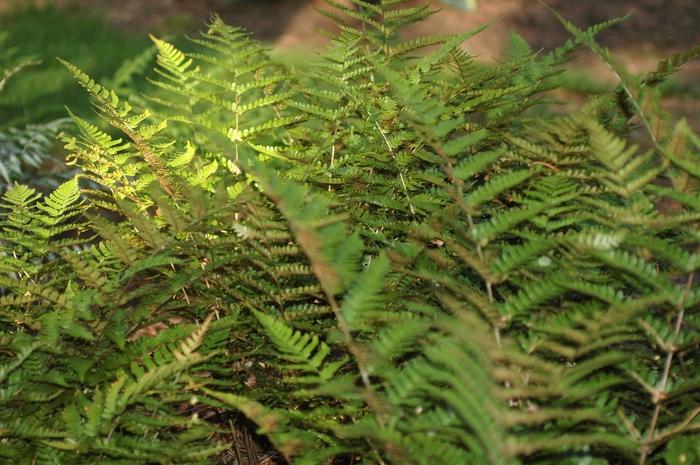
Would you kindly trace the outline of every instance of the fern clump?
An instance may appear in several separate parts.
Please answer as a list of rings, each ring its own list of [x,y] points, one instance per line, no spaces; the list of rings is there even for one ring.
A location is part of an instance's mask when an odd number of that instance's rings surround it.
[[[251,428],[281,462],[301,464],[648,464],[696,463],[700,417],[698,311],[700,138],[682,121],[674,125],[658,107],[658,84],[699,50],[674,56],[649,75],[633,76],[595,42],[595,35],[618,19],[583,31],[563,20],[573,39],[549,54],[537,54],[516,34],[497,67],[479,65],[459,46],[477,32],[403,40],[400,29],[433,13],[428,7],[408,7],[395,0],[372,3],[355,0],[358,10],[329,1],[329,12],[343,30],[319,59],[295,71],[278,64],[244,32],[214,17],[190,54],[154,37],[158,55],[152,91],[137,99],[97,82],[72,64],[63,62],[91,97],[102,126],[70,113],[75,127],[61,136],[79,173],[47,196],[19,184],[3,195],[0,234],[0,458],[17,464],[119,464],[225,463],[232,450],[242,462],[235,429]],[[554,113],[547,97],[577,47],[587,45],[607,61],[620,80],[618,88],[565,115]],[[629,143],[635,129],[646,135],[642,148]]]

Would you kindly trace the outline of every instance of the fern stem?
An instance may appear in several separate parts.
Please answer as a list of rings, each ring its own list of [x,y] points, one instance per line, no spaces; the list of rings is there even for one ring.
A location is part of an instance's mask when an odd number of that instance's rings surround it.
[[[2,91],[8,81],[11,77],[19,72],[24,68],[30,66],[37,65],[42,62],[38,60],[28,60],[23,62],[22,62],[17,65],[13,68],[4,70],[3,73],[2,79],[0,79],[0,91]]]
[[[700,430],[700,425],[693,425],[692,423],[700,414],[700,407],[698,407],[690,412],[686,418],[677,426],[670,430],[656,436],[653,441],[653,445],[659,445],[664,443],[679,434],[694,430]]]
[[[381,135],[385,142],[388,148],[389,153],[391,157],[397,165],[399,169],[399,178],[404,192],[409,205],[410,210],[412,215],[415,216],[415,210],[412,204],[408,190],[407,185],[404,178],[402,169],[398,166],[398,162],[393,150],[383,130],[376,119],[374,122]]]
[[[645,465],[648,455],[651,450],[652,444],[656,442],[656,430],[671,370],[672,366],[673,358],[677,350],[675,343],[680,333],[685,312],[684,305],[688,297],[693,284],[695,273],[691,273],[688,277],[683,296],[677,305],[678,311],[673,330],[673,342],[668,348],[661,380],[658,388],[656,388],[652,396],[652,400],[655,405],[646,439],[642,445],[642,449],[640,454],[639,465]]]
[[[651,125],[646,115],[639,104],[638,100],[634,96],[630,87],[620,72],[615,67],[611,61],[611,58],[601,50],[599,54],[609,68],[620,82],[620,84],[637,112],[640,119],[644,125],[655,147],[661,152],[662,150],[654,133],[651,127]]]
[[[337,126],[333,129],[332,138],[332,142],[330,158],[328,175],[331,180],[333,177],[332,171],[334,167],[336,147],[336,142]],[[330,192],[332,192],[332,185],[333,184],[329,183],[328,190]]]
[[[116,113],[110,110],[110,116],[112,116],[114,126],[124,132],[134,143],[139,150],[145,160],[154,172],[162,189],[174,200],[181,198],[176,186],[167,179],[167,175],[168,171],[161,162],[156,154],[142,137],[135,131],[125,123],[123,123]]]
[[[280,211],[289,223],[292,232],[300,248],[309,260],[312,271],[315,276],[336,320],[337,326],[341,333],[345,344],[356,363],[365,392],[365,399],[370,408],[375,412],[379,424],[383,427],[386,422],[384,414],[371,383],[369,370],[366,366],[364,356],[359,346],[354,339],[350,326],[341,312],[340,306],[335,296],[327,274],[329,267],[316,253],[317,239],[314,235],[309,234],[307,228],[290,214],[284,199],[278,196],[274,189],[266,189],[266,194],[278,207]]]
[[[454,167],[452,162],[439,144],[429,142],[435,152],[444,161],[443,169],[456,189],[456,194],[453,198],[460,209],[466,215],[470,234],[475,237],[476,232],[476,228],[471,209],[465,204],[463,193],[464,182],[454,173]],[[487,278],[484,278],[489,303],[493,304],[495,300],[493,289],[493,282]],[[497,324],[490,322],[493,327],[494,338],[499,348],[501,347],[501,340],[500,329]],[[482,246],[478,243],[475,243],[477,255],[480,261],[485,262],[485,257]],[[508,382],[505,386],[510,387]],[[428,138],[429,141],[433,138]]]
[[[330,290],[324,285],[324,281],[319,278],[319,282],[328,301],[334,315],[337,321],[337,325],[343,335],[346,345],[356,361],[362,382],[369,397],[366,399],[370,405],[378,414],[378,420],[380,425],[384,426],[384,422],[383,415],[379,415],[379,410],[374,397],[374,393],[369,376],[369,372],[364,363],[364,358],[352,335],[350,328],[342,314],[339,304]]]
[[[324,280],[317,274],[322,289],[328,301],[337,322],[338,327],[343,335],[348,350],[354,358],[358,368],[365,392],[365,399],[368,405],[375,414],[380,427],[384,428],[386,424],[386,419],[370,380],[369,375],[369,371],[365,365],[362,353],[355,341],[348,325],[333,294],[324,284]],[[380,465],[385,465],[377,449],[369,438],[365,438],[365,440],[373,451],[379,460]],[[309,256],[310,260],[314,260]]]
[[[548,10],[552,12],[567,30],[584,44],[595,54],[601,58],[618,80],[622,88],[632,104],[650,136],[653,143],[657,150],[662,151],[648,119],[632,92],[631,86],[621,70],[621,67],[615,61],[608,50],[600,46],[593,38],[589,38],[554,9],[542,0],[540,1]]]
[[[618,409],[617,413],[621,420],[624,426],[632,437],[638,442],[641,441],[641,434],[630,419],[627,417],[622,409]]]

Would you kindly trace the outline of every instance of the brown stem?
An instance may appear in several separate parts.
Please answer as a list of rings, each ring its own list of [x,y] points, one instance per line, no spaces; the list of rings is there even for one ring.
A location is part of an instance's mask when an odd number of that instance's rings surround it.
[[[651,446],[656,440],[656,430],[661,411],[665,393],[670,375],[674,355],[676,351],[675,344],[681,329],[684,316],[684,305],[692,287],[695,273],[691,273],[688,277],[685,288],[684,294],[676,306],[678,310],[674,326],[672,342],[668,348],[661,380],[659,387],[655,391],[652,395],[652,401],[655,403],[646,440],[643,442],[639,460],[639,465],[645,465],[648,455],[651,450]]]

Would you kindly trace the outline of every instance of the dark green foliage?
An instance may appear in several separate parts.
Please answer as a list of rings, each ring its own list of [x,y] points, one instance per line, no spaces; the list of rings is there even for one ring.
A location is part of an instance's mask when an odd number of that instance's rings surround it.
[[[560,49],[538,56],[516,35],[496,68],[477,64],[459,46],[473,33],[403,41],[399,29],[432,13],[388,0],[375,4],[357,0],[358,10],[328,2],[343,30],[323,56],[294,73],[274,61],[242,31],[214,18],[189,54],[158,38],[157,91],[135,100],[99,84],[73,64],[63,62],[87,92],[110,133],[71,113],[77,131],[62,137],[80,174],[45,197],[22,185],[7,191],[2,204],[0,330],[0,457],[14,464],[127,464],[218,463],[229,445],[226,430],[246,416],[286,462],[298,464],[697,464],[700,420],[698,309],[700,139],[682,121],[673,127],[658,107],[656,85],[693,53],[672,58],[653,75],[632,76],[594,42],[595,34],[615,21],[582,32],[567,23],[575,38]],[[581,43],[596,50],[620,77],[620,87],[567,115],[550,116],[545,101],[570,55]],[[628,142],[635,125],[644,129],[644,149]]]
[[[67,104],[86,113],[90,110],[79,90],[73,86],[70,78],[56,61],[56,57],[61,57],[69,60],[100,79],[111,77],[121,63],[139,54],[149,44],[145,38],[124,33],[97,14],[77,5],[57,7],[48,2],[42,6],[36,6],[34,2],[7,2],[18,4],[0,13],[0,30],[8,36],[0,51],[0,69],[7,68],[18,56],[27,57],[37,61],[37,65],[25,71],[22,77],[8,84],[7,89],[0,94],[0,125],[22,126],[33,123],[39,123],[65,116],[65,108]]]
[[[0,35],[0,191],[4,191],[15,182],[27,183],[44,191],[52,189],[75,174],[62,163],[63,153],[56,142],[56,135],[67,126],[69,119],[65,117],[65,103],[70,100],[74,110],[85,112],[89,107],[80,90],[74,86],[71,77],[64,72],[60,63],[55,60],[56,55],[61,55],[102,76],[115,74],[107,81],[117,92],[137,101],[140,78],[152,65],[156,47],[147,47],[142,39],[128,38],[117,33],[103,19],[70,10],[55,9],[49,6],[41,9],[30,7],[3,12],[0,16],[2,31]],[[127,55],[139,53],[133,57]]]

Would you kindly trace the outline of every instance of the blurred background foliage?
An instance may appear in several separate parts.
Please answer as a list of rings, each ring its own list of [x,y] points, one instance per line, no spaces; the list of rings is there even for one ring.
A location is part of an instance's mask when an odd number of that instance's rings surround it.
[[[65,116],[65,104],[82,111],[88,104],[81,91],[55,58],[61,57],[89,70],[99,79],[108,78],[117,70],[122,62],[138,54],[151,44],[144,35],[122,32],[96,10],[50,6],[38,7],[27,3],[8,10],[0,16],[0,28],[6,36],[5,47],[0,54],[0,67],[5,70],[18,61],[30,59],[40,62],[23,70],[21,74],[8,82],[6,88],[0,95],[0,121],[3,126],[14,126],[40,122]]]
[[[0,74],[22,63],[31,64],[8,79],[0,93],[0,189],[15,180],[31,181],[38,187],[55,184],[52,180],[65,171],[61,148],[53,142],[67,107],[82,115],[90,115],[89,104],[82,91],[55,58],[64,58],[116,90],[133,95],[149,84],[145,78],[153,67],[154,53],[147,33],[176,40],[178,46],[188,48],[188,41],[173,38],[195,33],[213,12],[219,13],[228,23],[245,27],[257,38],[269,44],[277,58],[291,66],[301,65],[324,47],[326,38],[317,31],[332,29],[333,23],[315,10],[321,0],[54,0],[0,0]],[[700,42],[700,11],[695,0],[575,0],[548,0],[568,18],[583,27],[635,10],[629,20],[600,37],[635,73],[653,68],[658,59]],[[467,50],[488,66],[498,62],[508,44],[508,31],[516,31],[536,51],[560,45],[569,37],[552,15],[536,0],[484,0],[455,5],[436,0],[434,5],[447,11],[407,31],[414,35],[461,32],[485,23],[491,24],[488,29],[466,43]],[[561,87],[554,96],[569,105],[585,102],[586,96],[605,92],[615,85],[615,78],[599,60],[584,53],[561,77]],[[677,116],[686,117],[696,130],[700,129],[700,82],[697,77],[700,70],[696,62],[661,87],[667,109]]]

